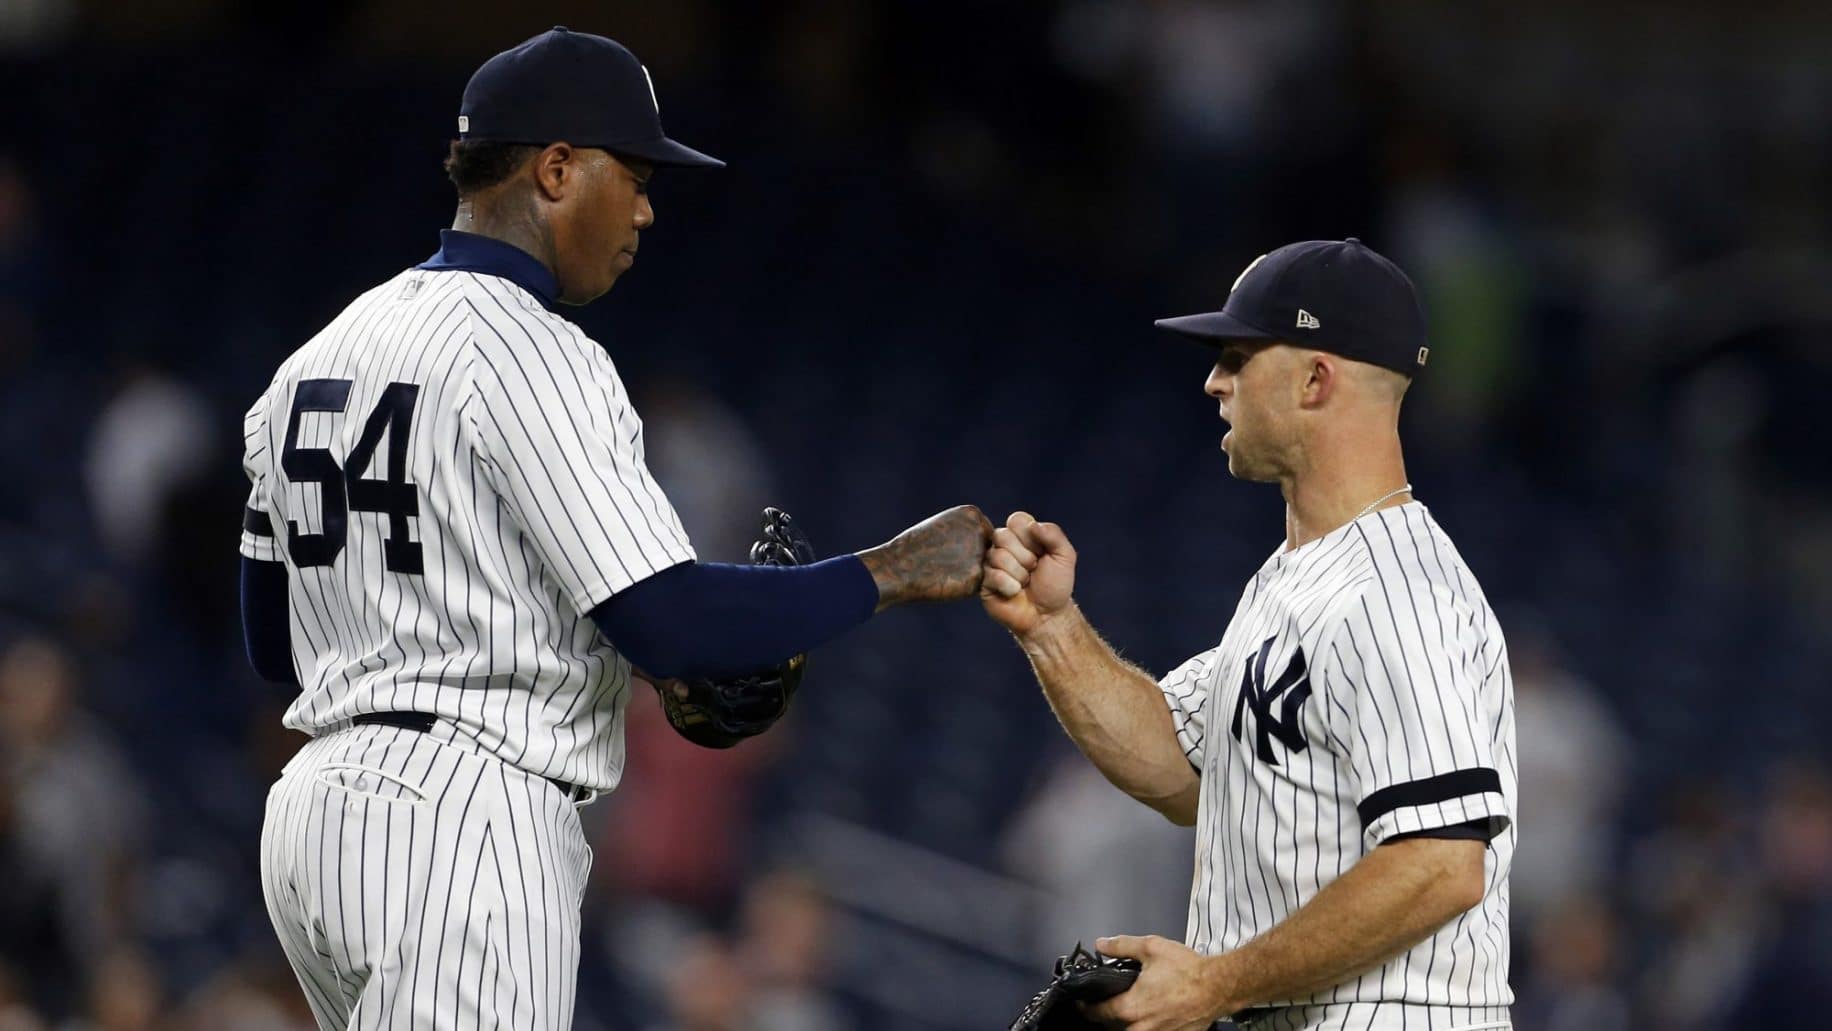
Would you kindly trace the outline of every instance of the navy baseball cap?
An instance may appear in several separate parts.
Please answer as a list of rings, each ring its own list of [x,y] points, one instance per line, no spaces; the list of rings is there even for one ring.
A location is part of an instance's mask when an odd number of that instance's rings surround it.
[[[633,52],[611,39],[558,26],[488,60],[471,77],[462,98],[458,124],[459,139],[542,145],[563,141],[579,147],[599,148],[659,165],[722,167],[724,162],[665,137],[652,78]]]
[[[1282,341],[1385,367],[1412,376],[1427,363],[1429,348],[1424,315],[1410,279],[1393,263],[1352,237],[1342,241],[1306,241],[1287,245],[1255,259],[1236,280],[1222,310],[1155,321],[1160,328],[1218,345],[1237,340]]]

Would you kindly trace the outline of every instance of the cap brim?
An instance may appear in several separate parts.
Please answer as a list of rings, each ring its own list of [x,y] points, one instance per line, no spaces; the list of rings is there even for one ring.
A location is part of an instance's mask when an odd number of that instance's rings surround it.
[[[1190,338],[1213,343],[1221,343],[1233,340],[1272,340],[1279,339],[1278,335],[1264,331],[1223,312],[1219,311],[1155,320],[1154,325],[1158,328]]]
[[[682,167],[725,167],[725,162],[664,137],[656,140],[610,146],[606,148],[615,153],[638,158],[659,166]]]

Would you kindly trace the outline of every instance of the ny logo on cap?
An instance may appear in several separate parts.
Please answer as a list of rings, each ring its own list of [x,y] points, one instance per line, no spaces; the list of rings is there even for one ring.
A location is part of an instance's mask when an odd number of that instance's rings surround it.
[[[1314,329],[1320,328],[1320,323],[1318,319],[1303,309],[1299,309],[1297,315],[1296,324],[1297,328]]]
[[[657,115],[659,115],[659,104],[652,78],[646,66],[641,66],[650,91],[653,106]]]
[[[1254,259],[1237,277],[1230,289],[1231,294],[1256,266],[1269,255],[1263,254]]]

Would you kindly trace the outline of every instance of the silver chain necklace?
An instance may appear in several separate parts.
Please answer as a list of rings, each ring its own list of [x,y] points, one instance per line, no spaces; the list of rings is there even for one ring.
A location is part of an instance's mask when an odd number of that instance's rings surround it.
[[[1412,490],[1412,485],[1408,483],[1378,498],[1360,511],[1349,522],[1353,522],[1375,510],[1383,503],[1401,494],[1409,494]]]

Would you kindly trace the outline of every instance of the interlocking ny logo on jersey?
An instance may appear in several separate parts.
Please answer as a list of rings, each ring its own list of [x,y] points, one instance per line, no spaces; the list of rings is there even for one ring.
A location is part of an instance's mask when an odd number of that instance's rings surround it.
[[[1299,724],[1299,710],[1312,693],[1302,648],[1295,649],[1287,667],[1269,687],[1266,682],[1265,671],[1269,654],[1276,639],[1275,635],[1264,641],[1257,654],[1246,661],[1242,683],[1231,725],[1231,733],[1237,741],[1243,741],[1243,715],[1250,706],[1254,717],[1256,752],[1259,758],[1273,765],[1279,765],[1270,743],[1275,738],[1293,752],[1305,751],[1307,744]],[[1272,711],[1274,703],[1278,703],[1278,718],[1274,718]]]

